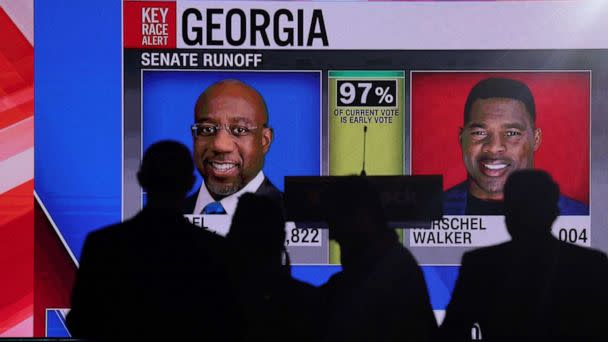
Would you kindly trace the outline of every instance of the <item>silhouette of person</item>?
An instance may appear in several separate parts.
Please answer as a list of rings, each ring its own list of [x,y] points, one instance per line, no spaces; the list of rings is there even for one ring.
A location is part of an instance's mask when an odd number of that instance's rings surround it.
[[[608,338],[601,313],[597,309],[603,310],[607,305],[608,271],[608,258],[601,252],[559,241],[551,235],[551,227],[559,212],[559,187],[547,172],[536,170],[522,170],[513,173],[507,180],[504,189],[505,221],[512,240],[506,243],[469,252],[463,256],[461,270],[441,330],[441,337],[447,341],[458,341],[475,339],[520,341],[525,340],[551,341],[562,340],[577,341],[604,340]]]
[[[325,328],[323,333],[325,341],[427,341],[431,339],[436,329],[436,323],[422,273],[414,258],[399,241],[395,231],[389,228],[384,217],[383,210],[378,194],[363,177],[346,177],[330,187],[322,197],[329,227],[330,238],[338,242],[340,246],[342,270],[333,276],[321,288],[322,303],[326,306]]]
[[[194,183],[194,166],[189,150],[179,142],[162,141],[152,145],[145,153],[137,176],[140,184],[147,193],[148,201],[144,209],[131,219],[90,233],[86,238],[72,295],[72,308],[67,317],[68,328],[74,337],[98,339],[142,339],[163,337],[180,338],[208,338],[212,340],[232,340],[236,338],[225,327],[234,320],[235,311],[231,301],[227,272],[220,257],[225,247],[223,238],[190,224],[182,215],[182,207],[188,191]]]
[[[240,196],[230,230],[226,237],[230,249],[231,269],[234,283],[238,284],[237,297],[245,322],[244,331],[245,341],[313,341],[315,336],[313,315],[318,311],[318,295],[315,287],[292,278],[288,256],[284,246],[285,238],[285,222],[282,206],[271,197],[247,193]]]

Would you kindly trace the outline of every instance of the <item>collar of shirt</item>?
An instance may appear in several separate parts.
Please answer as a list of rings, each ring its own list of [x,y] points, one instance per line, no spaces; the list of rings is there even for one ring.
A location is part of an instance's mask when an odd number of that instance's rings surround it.
[[[265,176],[261,170],[247,185],[237,192],[224,198],[219,201],[228,215],[232,216],[235,212],[239,197],[245,193],[255,193],[263,183]],[[210,203],[215,201],[204,184],[202,184],[200,188],[195,207],[193,212],[196,214],[200,213],[205,206]]]

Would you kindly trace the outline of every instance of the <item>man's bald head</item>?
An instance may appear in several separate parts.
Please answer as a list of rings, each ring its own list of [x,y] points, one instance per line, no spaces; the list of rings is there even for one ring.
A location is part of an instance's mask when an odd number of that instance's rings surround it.
[[[226,96],[231,96],[233,95],[239,98],[247,101],[251,104],[257,104],[259,112],[264,115],[264,123],[268,124],[268,112],[266,104],[263,98],[257,90],[242,81],[234,79],[228,79],[219,81],[208,87],[197,99],[194,110],[195,116],[209,104],[209,101],[215,98],[219,95]]]

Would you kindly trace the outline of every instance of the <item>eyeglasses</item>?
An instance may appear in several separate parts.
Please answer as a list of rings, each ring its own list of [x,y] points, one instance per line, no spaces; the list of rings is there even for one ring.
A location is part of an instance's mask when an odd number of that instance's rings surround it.
[[[255,126],[250,126],[239,124],[222,124],[200,123],[194,123],[191,127],[193,137],[208,137],[215,136],[221,129],[225,129],[231,136],[239,138],[240,137],[244,137],[252,135],[259,127]]]

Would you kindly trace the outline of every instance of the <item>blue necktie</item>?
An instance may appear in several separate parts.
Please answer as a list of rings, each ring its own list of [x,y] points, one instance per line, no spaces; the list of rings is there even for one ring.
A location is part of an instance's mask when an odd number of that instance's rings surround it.
[[[212,202],[208,204],[202,209],[201,214],[212,215],[219,215],[226,214],[226,212],[220,202]]]

